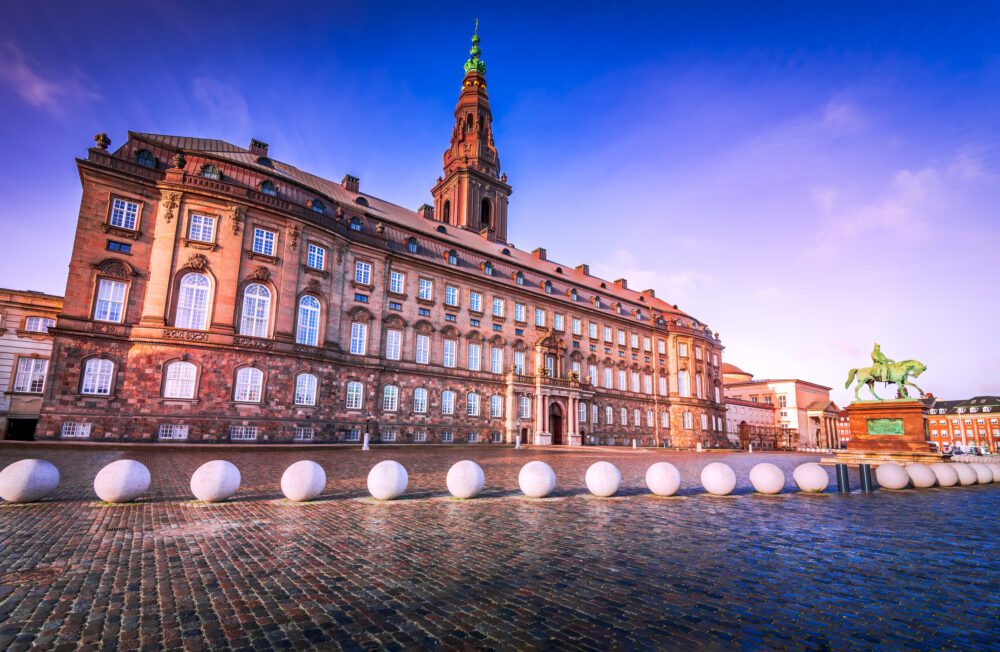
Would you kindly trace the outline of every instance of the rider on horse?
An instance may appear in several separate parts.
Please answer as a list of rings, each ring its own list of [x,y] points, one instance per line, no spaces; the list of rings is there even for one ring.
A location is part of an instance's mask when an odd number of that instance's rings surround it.
[[[885,356],[882,352],[879,344],[875,343],[871,356],[872,362],[872,376],[880,382],[888,382],[888,378],[889,366],[895,362]]]

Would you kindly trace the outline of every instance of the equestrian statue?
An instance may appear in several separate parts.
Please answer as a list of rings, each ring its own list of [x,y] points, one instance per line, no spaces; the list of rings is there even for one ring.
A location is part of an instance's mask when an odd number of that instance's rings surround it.
[[[893,361],[883,354],[879,344],[875,342],[871,357],[873,363],[871,367],[851,369],[844,389],[849,387],[853,381],[858,382],[854,389],[856,399],[860,401],[859,391],[862,386],[867,385],[872,395],[879,401],[886,400],[879,397],[875,391],[875,382],[897,385],[897,397],[904,399],[910,398],[906,387],[911,386],[920,392],[921,397],[925,396],[923,390],[909,379],[917,377],[926,370],[926,365],[916,360]]]

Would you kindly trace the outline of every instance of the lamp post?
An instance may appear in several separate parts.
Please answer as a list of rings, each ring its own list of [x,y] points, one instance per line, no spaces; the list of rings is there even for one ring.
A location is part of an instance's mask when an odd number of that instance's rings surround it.
[[[375,419],[371,412],[372,411],[366,411],[365,421],[366,419],[366,426],[362,450],[366,451],[370,450],[370,442],[371,432]]]
[[[522,417],[518,416],[516,421],[515,444],[515,449],[518,450],[521,448],[521,441],[520,443],[521,435],[521,418]]]

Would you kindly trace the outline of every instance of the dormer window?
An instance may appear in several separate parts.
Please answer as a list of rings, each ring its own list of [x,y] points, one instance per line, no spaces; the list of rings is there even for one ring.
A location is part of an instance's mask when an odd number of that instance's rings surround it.
[[[257,158],[257,162],[258,164],[266,167],[273,168],[273,162],[267,157],[262,156]]]
[[[144,149],[138,151],[136,155],[136,164],[152,169],[157,169],[157,159],[152,153]]]
[[[369,206],[369,203],[365,197],[359,196],[355,199],[356,203],[362,206]]]
[[[521,285],[523,286],[525,282],[525,280],[524,276],[522,272],[516,272],[514,275],[514,279],[517,285]]]
[[[555,270],[555,272],[561,274],[563,273],[563,269],[561,267],[557,267]]]
[[[325,214],[325,204],[321,201],[317,199],[313,199],[308,202],[309,209],[321,215]]]
[[[444,234],[448,233],[447,232],[446,228],[442,225],[441,225],[436,228],[437,233],[438,232]]]
[[[507,248],[503,248],[500,252],[504,255],[510,256],[511,254],[509,249]]]
[[[455,266],[459,265],[458,264],[458,254],[453,250],[449,250],[446,255],[448,264]]]
[[[407,242],[407,249],[408,253],[414,254],[418,253],[418,244],[416,239],[411,237]]]
[[[602,307],[602,301],[600,296],[594,296],[593,300],[595,307],[599,308]]]
[[[553,290],[553,289],[552,285],[550,281],[546,280],[543,284],[542,286],[545,292],[551,294]]]
[[[578,291],[574,288],[569,291],[569,296],[572,301],[577,301],[578,299]]]
[[[359,232],[362,231],[362,224],[361,219],[355,216],[350,218],[349,222],[349,226],[350,230]]]
[[[275,184],[270,181],[265,181],[260,184],[259,188],[261,193],[269,196],[276,197],[277,195],[277,188]]]
[[[215,180],[221,180],[221,174],[220,169],[213,165],[209,164],[207,165],[203,165],[200,171],[200,176],[210,179]]]
[[[492,276],[494,272],[493,264],[488,261],[483,264],[483,272],[485,275]]]

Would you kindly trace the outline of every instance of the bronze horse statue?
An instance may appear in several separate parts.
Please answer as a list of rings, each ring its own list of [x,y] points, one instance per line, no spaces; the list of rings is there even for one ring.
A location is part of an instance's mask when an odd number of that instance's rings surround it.
[[[850,369],[845,388],[849,387],[853,381],[857,381],[855,388],[855,396],[857,400],[861,400],[858,393],[861,386],[867,385],[872,395],[878,400],[884,400],[876,394],[874,385],[876,381],[888,384],[896,384],[899,396],[903,398],[910,398],[905,386],[911,386],[920,392],[921,397],[925,396],[923,390],[908,379],[917,377],[926,370],[926,365],[916,360],[904,360],[902,361],[879,365],[881,368],[877,370],[873,367]]]

